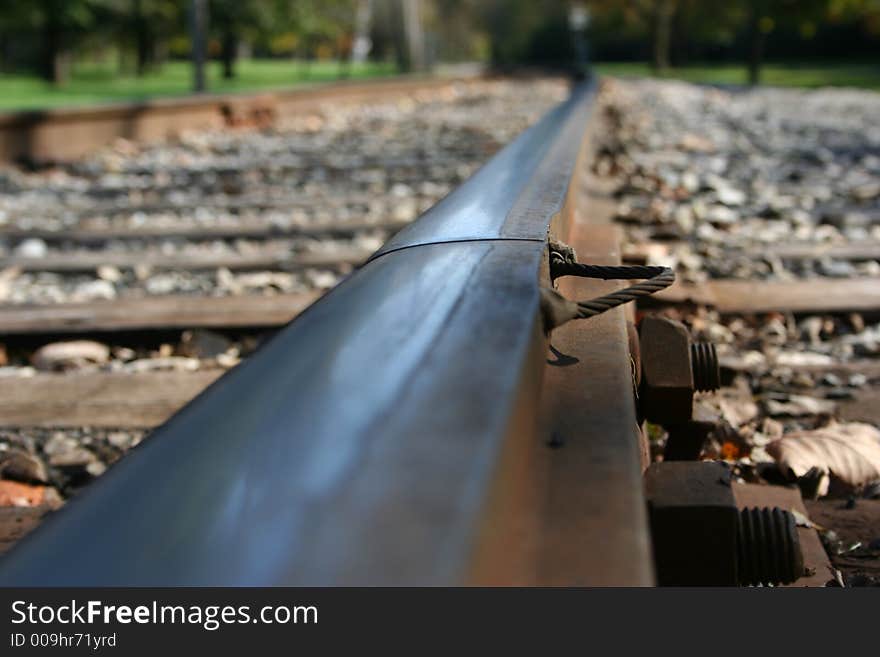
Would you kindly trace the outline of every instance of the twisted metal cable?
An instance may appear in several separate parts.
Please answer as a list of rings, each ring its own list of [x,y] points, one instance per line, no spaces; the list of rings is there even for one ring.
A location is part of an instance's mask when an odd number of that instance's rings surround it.
[[[552,278],[569,275],[606,280],[616,280],[642,278],[647,279],[632,286],[585,301],[577,302],[578,313],[576,317],[581,319],[595,316],[613,308],[642,297],[649,296],[672,285],[675,280],[675,273],[669,267],[653,266],[608,266],[580,264],[555,251],[551,256],[551,272]]]

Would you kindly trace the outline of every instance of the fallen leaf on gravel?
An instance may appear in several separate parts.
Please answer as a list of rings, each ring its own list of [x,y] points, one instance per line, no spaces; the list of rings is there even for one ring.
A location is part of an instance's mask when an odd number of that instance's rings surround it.
[[[804,395],[789,395],[785,401],[781,401],[772,399],[765,399],[763,403],[768,414],[772,416],[796,416],[829,414],[835,412],[836,404],[830,400],[821,399]]]
[[[766,449],[783,471],[789,472],[799,478],[814,469],[829,473],[832,487],[842,492],[851,492],[880,477],[880,430],[871,425],[862,423],[831,424],[817,430],[792,432],[769,444]],[[829,492],[820,490],[820,495]]]

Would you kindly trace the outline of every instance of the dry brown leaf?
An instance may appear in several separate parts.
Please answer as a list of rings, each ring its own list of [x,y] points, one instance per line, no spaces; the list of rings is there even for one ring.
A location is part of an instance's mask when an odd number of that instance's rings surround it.
[[[814,468],[829,473],[834,482],[844,489],[853,490],[880,477],[880,430],[871,425],[863,423],[830,424],[817,430],[792,432],[767,445],[766,449],[784,471],[790,471],[797,477],[803,476]]]

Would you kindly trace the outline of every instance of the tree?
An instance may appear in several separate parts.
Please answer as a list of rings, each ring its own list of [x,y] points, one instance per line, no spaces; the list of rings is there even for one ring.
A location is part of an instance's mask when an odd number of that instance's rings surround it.
[[[131,7],[130,13],[122,20],[126,28],[125,36],[134,39],[136,59],[135,71],[138,76],[142,76],[160,61],[160,46],[182,21],[183,4],[177,0],[125,0]]]
[[[402,0],[403,33],[406,46],[406,70],[413,71],[422,71],[425,67],[425,44],[422,23],[422,10],[420,0]]]
[[[747,64],[749,85],[759,85],[768,37],[781,26],[794,27],[810,22],[819,22],[826,18],[833,2],[826,0],[747,0],[747,27],[748,43]]]
[[[324,0],[321,5],[320,37],[333,52],[340,65],[340,77],[348,77],[352,56],[357,36],[359,15],[361,11],[359,0]],[[372,7],[368,7],[369,14],[372,14]],[[370,28],[367,24],[366,29]]]
[[[673,23],[680,8],[680,0],[633,0],[625,4],[612,0],[594,0],[590,6],[600,18],[612,16],[650,41],[650,59],[653,70],[657,73],[663,73],[669,68],[671,56],[671,46],[673,38]]]
[[[278,0],[276,7],[276,23],[283,26],[285,31],[296,36],[295,42],[300,56],[305,62],[306,68],[304,72],[307,76],[310,63],[321,51],[335,54],[342,66],[341,71],[345,74],[350,58],[350,54],[354,41],[358,10],[356,0]]]
[[[94,0],[35,0],[25,3],[12,3],[12,7],[3,7],[4,20],[8,25],[20,30],[38,32],[41,45],[41,60],[39,66],[41,76],[47,81],[53,84],[62,84],[68,75],[71,53],[78,42],[95,24],[100,8],[100,3]]]
[[[772,0],[749,0],[747,17],[748,49],[747,61],[748,79],[750,85],[757,85],[760,81],[760,74],[764,56],[766,38],[775,26],[775,21],[771,15],[772,7]]]
[[[223,69],[223,78],[230,79],[235,77],[235,66],[241,41],[248,36],[269,29],[273,23],[273,4],[264,0],[211,0],[209,9],[211,24],[220,41],[220,57]]]
[[[548,26],[561,26],[567,33],[567,22],[568,4],[561,0],[549,0],[540,4],[529,0],[493,0],[480,4],[482,25],[489,36],[491,63],[497,68],[504,69],[519,65],[533,56],[544,60],[543,53],[533,47],[537,35],[547,30]]]
[[[653,69],[658,72],[664,72],[669,68],[670,60],[670,47],[672,35],[672,25],[673,17],[677,8],[676,0],[655,0],[653,10]]]
[[[683,65],[693,53],[692,49],[696,49],[699,57],[705,53],[725,53],[729,56],[733,55],[745,18],[745,2],[708,3],[703,0],[678,0],[678,9],[673,22],[673,37],[670,49],[670,58],[678,65]]]
[[[109,32],[118,44],[121,64],[125,60],[125,56],[133,50],[135,57],[135,72],[138,77],[142,76],[159,63],[164,56],[164,44],[183,25],[183,14],[188,3],[180,0],[91,0],[100,18],[94,32]]]

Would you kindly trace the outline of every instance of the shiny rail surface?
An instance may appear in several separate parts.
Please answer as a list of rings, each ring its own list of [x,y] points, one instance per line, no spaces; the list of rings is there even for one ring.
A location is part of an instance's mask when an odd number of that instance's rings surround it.
[[[54,515],[0,560],[0,585],[52,586],[299,585],[449,585],[485,581],[487,568],[495,578],[506,578],[494,556],[504,551],[502,528],[515,523],[518,501],[511,466],[536,440],[541,380],[547,346],[540,319],[539,289],[546,264],[546,235],[551,221],[564,204],[596,92],[588,83],[492,159],[472,179],[392,239],[359,270],[300,315],[254,355],[216,382],[76,499]]]

